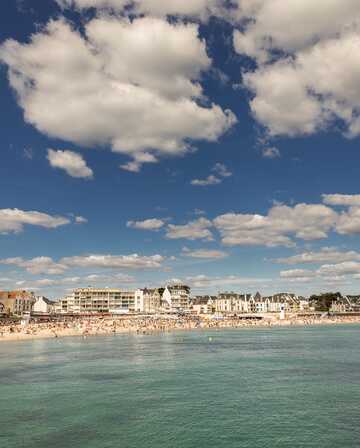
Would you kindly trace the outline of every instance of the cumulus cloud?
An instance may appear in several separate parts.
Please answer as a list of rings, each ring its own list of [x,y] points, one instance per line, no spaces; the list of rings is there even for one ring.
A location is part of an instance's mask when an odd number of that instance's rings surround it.
[[[350,209],[344,212],[342,212],[337,223],[336,227],[336,231],[340,234],[346,235],[347,234],[356,234],[360,233],[360,207],[350,207]]]
[[[217,217],[214,221],[214,225],[219,231],[222,237],[222,242],[227,245],[264,245],[269,247],[280,246],[285,246],[292,247],[294,243],[291,237],[294,237],[305,240],[313,240],[327,237],[327,232],[334,226],[337,218],[337,213],[325,205],[319,204],[298,204],[293,207],[283,205],[277,205],[271,208],[267,216],[255,214],[244,214],[228,213]]]
[[[160,255],[145,256],[141,256],[137,254],[125,255],[92,254],[90,255],[65,257],[60,260],[60,263],[69,267],[90,268],[103,268],[136,269],[157,269],[161,267],[164,260],[164,257]]]
[[[207,186],[220,184],[223,181],[217,177],[213,175],[209,175],[207,178],[203,179],[194,179],[191,181],[191,185],[198,186]]]
[[[61,274],[67,269],[67,266],[61,263],[54,262],[52,258],[43,256],[39,256],[32,259],[26,260],[21,257],[16,257],[4,259],[0,260],[0,263],[6,265],[12,265],[20,267],[33,274],[48,274],[52,275]]]
[[[205,42],[199,38],[197,24],[170,23],[161,18],[141,17],[131,21],[125,18],[102,16],[85,23],[83,35],[74,29],[64,19],[50,21],[45,28],[32,36],[30,42],[25,45],[9,38],[0,48],[0,60],[8,66],[9,83],[16,93],[18,102],[24,112],[25,120],[47,135],[85,146],[110,145],[113,151],[131,156],[134,161],[122,167],[136,172],[143,163],[154,162],[156,155],[180,155],[191,149],[191,141],[202,140],[214,142],[236,122],[234,114],[228,110],[222,110],[217,104],[210,104],[204,96],[200,82],[202,73],[210,68],[211,61],[206,52]]]
[[[352,261],[332,264],[326,264],[320,267],[318,271],[319,275],[325,275],[329,276],[336,275],[334,276],[344,275],[355,274],[360,272],[360,263],[358,262]]]
[[[223,179],[224,178],[232,176],[232,172],[227,168],[225,164],[220,163],[216,163],[212,169],[212,171],[216,173],[216,175],[210,174],[207,178],[203,179],[195,179],[191,181],[191,184],[195,186],[203,186],[216,185],[222,183]]]
[[[291,265],[298,264],[318,264],[323,263],[342,262],[358,260],[360,261],[360,253],[355,251],[341,251],[330,247],[326,247],[317,252],[313,251],[305,252],[288,257],[282,258],[277,259],[276,262],[283,264],[287,264]]]
[[[205,218],[201,217],[184,225],[179,225],[169,224],[167,227],[166,237],[169,239],[180,239],[197,240],[195,239],[213,240],[213,236],[211,231],[209,229],[212,225],[211,221]]]
[[[307,281],[311,279],[317,275],[314,271],[303,269],[293,269],[291,270],[281,271],[280,273],[280,277],[292,280],[300,280]]]
[[[356,0],[336,1],[321,0],[314,3],[310,0],[299,1],[265,0],[254,1],[246,0],[241,3],[241,17],[246,20],[243,30],[234,32],[234,45],[237,52],[253,58],[257,63],[257,69],[244,73],[243,83],[255,95],[249,104],[256,119],[266,127],[270,135],[304,135],[313,133],[326,128],[335,120],[341,120],[346,134],[351,137],[359,135],[360,131],[359,109],[360,103],[360,89],[358,79],[358,69],[360,58],[358,50],[359,42],[360,5]]]
[[[230,288],[238,286],[249,287],[253,287],[258,286],[259,283],[262,284],[270,279],[254,278],[250,278],[232,275],[223,277],[218,276],[210,277],[206,275],[201,274],[196,276],[187,277],[186,281],[191,287],[203,289],[208,288]]]
[[[17,266],[33,274],[38,274],[57,275],[62,274],[70,268],[82,268],[127,269],[133,270],[154,269],[158,269],[162,267],[162,263],[166,259],[160,255],[143,256],[138,254],[122,255],[98,254],[91,254],[89,255],[82,255],[78,256],[64,257],[57,261],[49,257],[41,256],[26,260],[21,257],[17,257],[4,259],[0,259],[0,264]],[[121,276],[124,274],[117,274]]]
[[[355,234],[360,233],[360,194],[354,194],[352,195],[348,194],[322,194],[323,203],[334,206],[348,207],[346,210],[342,211],[337,222],[336,229],[337,232],[344,235],[349,234]]]
[[[358,194],[351,195],[349,194],[323,194],[322,197],[324,203],[329,205],[338,206],[360,206],[360,195]]]
[[[69,175],[76,178],[93,178],[93,173],[92,169],[87,166],[86,162],[83,157],[79,154],[72,151],[66,150],[58,150],[48,149],[47,159],[52,167],[62,169]]]
[[[127,223],[127,227],[144,230],[158,230],[164,226],[164,221],[160,219],[154,218],[150,218],[152,219],[147,219],[143,221],[128,221]]]
[[[283,51],[288,54],[296,52],[312,46],[316,42],[337,36],[350,27],[357,25],[360,13],[360,4],[355,0],[334,1],[322,0],[315,2],[308,0],[289,0],[285,2],[281,0],[241,0],[240,5],[240,14],[242,19],[248,19],[245,28],[242,32],[236,31],[234,35],[234,42],[236,50],[240,53],[246,54],[258,60],[268,60],[272,55],[272,51]]]
[[[191,250],[185,247],[184,249],[183,247],[183,255],[187,256],[187,257],[203,259],[223,259],[229,256],[227,252],[219,250],[213,250],[209,249],[209,250],[205,249]]]
[[[143,163],[155,163],[159,161],[157,159],[153,154],[145,152],[143,153],[135,154],[133,155],[134,159],[133,160],[121,165],[120,166],[121,169],[131,172],[136,173],[140,172]]]
[[[317,270],[301,269],[295,269],[285,270],[280,272],[280,278],[295,282],[302,282],[318,280],[319,281],[326,281],[326,284],[339,282],[343,282],[350,277],[353,278],[360,278],[360,261],[344,261],[339,263],[323,264]],[[356,258],[359,260],[358,253]]]
[[[54,216],[36,211],[26,211],[18,209],[0,209],[0,234],[4,234],[13,232],[17,233],[22,231],[25,225],[39,226],[44,228],[53,229],[70,223],[71,221],[67,218],[60,216]]]

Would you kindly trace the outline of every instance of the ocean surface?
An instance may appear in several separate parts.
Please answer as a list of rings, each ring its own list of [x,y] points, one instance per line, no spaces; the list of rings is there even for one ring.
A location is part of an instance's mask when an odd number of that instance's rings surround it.
[[[247,447],[251,448],[302,447],[331,448],[360,447],[360,325],[340,326],[236,329],[232,330],[180,332],[169,334],[50,339],[5,343],[0,343],[0,448],[158,448]]]

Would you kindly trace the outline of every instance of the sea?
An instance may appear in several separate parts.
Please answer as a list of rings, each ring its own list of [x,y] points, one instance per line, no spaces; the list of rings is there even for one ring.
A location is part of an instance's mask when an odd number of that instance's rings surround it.
[[[345,325],[182,331],[164,334],[76,337],[0,343],[0,448],[238,448],[296,448],[331,448],[360,447],[360,325]]]

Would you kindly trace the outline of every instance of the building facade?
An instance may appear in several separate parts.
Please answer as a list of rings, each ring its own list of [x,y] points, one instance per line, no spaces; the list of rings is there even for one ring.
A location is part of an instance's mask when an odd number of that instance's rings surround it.
[[[309,303],[303,298],[291,293],[281,293],[270,296],[262,297],[258,291],[255,295],[249,294],[240,294],[231,292],[229,293],[220,293],[215,300],[215,308],[217,313],[226,314],[255,313],[269,313],[292,312],[300,311],[308,309]]]
[[[164,312],[178,313],[179,312],[186,312],[190,311],[190,287],[182,284],[167,285],[162,295],[161,307]]]
[[[256,312],[254,305],[255,302],[252,294],[240,294],[232,292],[225,292],[218,295],[215,302],[215,309],[217,313],[226,314],[248,313],[252,312]]]
[[[161,296],[160,292],[158,288],[152,289],[145,288],[143,289],[137,289],[135,292],[135,312],[143,313],[148,314],[153,314],[157,313],[161,311]]]
[[[36,300],[34,293],[26,291],[19,291],[16,290],[12,291],[0,291],[0,314],[11,315],[17,315],[21,316],[23,313],[27,313],[31,312],[33,305]]]
[[[54,302],[50,300],[45,297],[39,296],[41,297],[37,297],[36,301],[33,306],[31,311],[35,314],[49,314],[53,312],[54,310]]]
[[[57,303],[55,308],[57,312],[66,313],[84,314],[89,313],[130,313],[135,311],[135,291],[124,291],[119,289],[103,288],[92,288],[78,288],[70,295],[62,299]]]
[[[342,313],[351,312],[360,312],[360,296],[353,296],[348,295],[348,296],[341,297],[336,300],[332,302],[330,310],[332,312]]]
[[[191,311],[197,314],[210,314],[214,313],[216,309],[215,307],[217,296],[212,296],[207,295],[203,296],[197,296],[192,298],[191,301]]]

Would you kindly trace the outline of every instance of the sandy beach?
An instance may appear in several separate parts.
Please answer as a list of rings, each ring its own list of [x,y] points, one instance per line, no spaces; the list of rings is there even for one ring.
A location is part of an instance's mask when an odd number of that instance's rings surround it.
[[[260,320],[232,318],[215,319],[209,316],[189,317],[134,317],[123,318],[96,317],[76,318],[66,321],[57,322],[33,323],[22,325],[20,323],[0,324],[0,342],[17,341],[44,338],[57,338],[73,336],[79,336],[83,337],[116,334],[132,333],[137,334],[150,334],[156,332],[167,332],[178,330],[209,329],[261,327],[286,326],[293,326],[351,324],[360,323],[360,316],[335,316],[320,318],[311,316],[301,317],[294,316],[281,320],[274,316]]]

